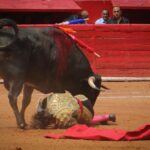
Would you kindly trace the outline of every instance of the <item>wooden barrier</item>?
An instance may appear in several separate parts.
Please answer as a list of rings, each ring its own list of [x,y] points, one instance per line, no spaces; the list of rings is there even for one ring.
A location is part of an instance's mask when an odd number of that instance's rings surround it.
[[[142,24],[143,25],[134,24],[131,24],[127,25],[100,25],[78,26],[71,26],[73,29],[77,31],[77,32],[76,36],[80,39],[84,41],[88,45],[94,48],[96,52],[100,54],[102,56],[99,58],[97,58],[91,54],[87,54],[88,57],[96,73],[100,74],[103,76],[120,76],[126,77],[124,76],[131,77],[143,77],[150,76],[150,25],[146,25]],[[86,53],[88,52],[83,51]]]

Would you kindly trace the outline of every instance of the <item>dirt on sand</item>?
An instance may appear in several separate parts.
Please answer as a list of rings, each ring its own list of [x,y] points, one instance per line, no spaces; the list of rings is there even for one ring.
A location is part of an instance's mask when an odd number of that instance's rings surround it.
[[[4,89],[3,84],[0,84],[0,150],[70,150],[68,149],[75,150],[79,149],[86,150],[146,150],[150,150],[150,140],[144,141],[121,141],[117,142],[111,141],[98,141],[80,140],[64,139],[56,140],[43,138],[48,133],[60,133],[64,131],[59,129],[55,130],[50,129],[38,130],[31,129],[23,130],[17,128],[14,115],[8,101],[7,95],[7,91]],[[109,125],[100,125],[96,128],[103,128],[108,129],[119,128],[127,130],[133,130],[142,125],[150,122],[150,82],[105,82],[103,84],[111,89],[106,91],[101,93],[101,94],[98,98],[94,108],[96,114],[115,113],[117,117],[117,122],[114,124],[110,123]],[[29,125],[31,118],[35,110],[38,98],[44,95],[39,92],[35,91],[32,97],[31,103],[27,109],[26,114],[26,119]],[[18,105],[21,106],[21,102],[22,94],[21,94],[18,101]]]

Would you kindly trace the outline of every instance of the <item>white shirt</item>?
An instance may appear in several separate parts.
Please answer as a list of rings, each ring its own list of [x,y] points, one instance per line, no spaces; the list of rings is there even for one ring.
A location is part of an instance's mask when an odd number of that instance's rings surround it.
[[[97,20],[96,19],[95,24],[106,24],[103,18],[101,18]]]

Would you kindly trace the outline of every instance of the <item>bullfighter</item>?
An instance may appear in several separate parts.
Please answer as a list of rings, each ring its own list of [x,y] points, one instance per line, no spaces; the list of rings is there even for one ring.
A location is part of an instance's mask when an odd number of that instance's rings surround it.
[[[79,95],[73,96],[67,91],[64,93],[52,93],[39,101],[37,109],[37,111],[33,117],[32,122],[32,127],[35,128],[47,128],[45,127],[50,126],[53,128],[67,128],[74,125],[78,123],[85,124],[89,125],[93,117],[94,113],[91,102],[89,101],[87,97],[83,95]]]
[[[36,112],[33,117],[32,122],[32,127],[35,128],[44,128],[48,127],[53,128],[67,128],[72,126],[76,124],[82,124],[91,125],[97,123],[104,122],[109,120],[115,122],[116,119],[114,114],[105,115],[97,116],[94,117],[94,113],[92,105],[90,101],[86,96],[82,95],[77,95],[73,96],[70,92],[66,91],[65,93],[52,93],[49,95],[39,100],[39,101]]]

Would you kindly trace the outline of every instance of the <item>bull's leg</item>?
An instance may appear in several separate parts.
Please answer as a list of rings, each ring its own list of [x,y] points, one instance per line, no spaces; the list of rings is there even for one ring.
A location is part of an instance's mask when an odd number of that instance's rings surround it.
[[[26,107],[30,104],[32,92],[33,92],[33,88],[28,86],[24,86],[23,93],[23,98],[21,112],[20,113],[24,123],[24,126],[26,126],[25,117],[25,113]]]
[[[17,98],[21,91],[23,86],[23,82],[19,81],[10,81],[9,84],[9,92],[8,94],[9,102],[12,108],[16,118],[17,123],[20,128],[23,128],[23,121],[19,112],[19,110],[17,104]]]

